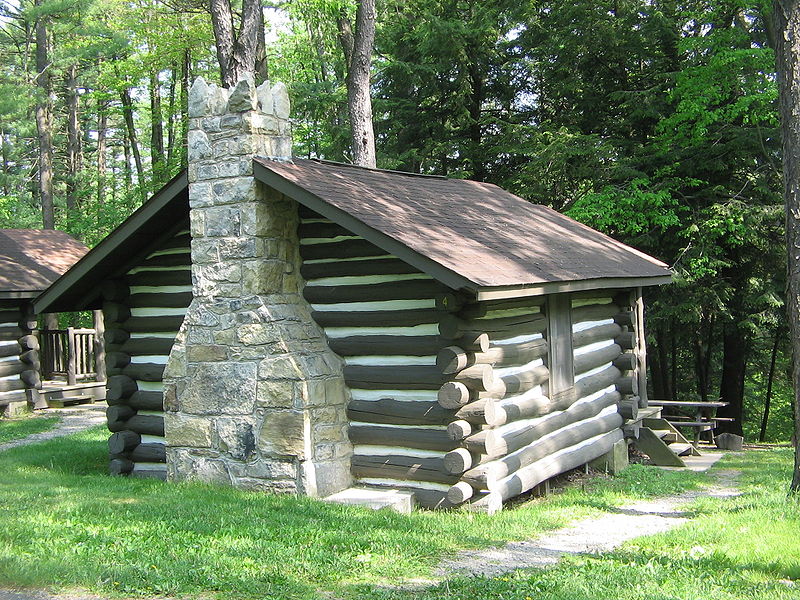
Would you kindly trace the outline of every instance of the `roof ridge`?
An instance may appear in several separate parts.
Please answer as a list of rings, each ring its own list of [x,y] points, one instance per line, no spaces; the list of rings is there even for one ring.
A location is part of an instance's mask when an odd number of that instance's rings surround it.
[[[449,180],[449,177],[442,175],[424,174],[388,169],[382,169],[374,167],[370,167],[317,158],[312,158],[308,159],[300,159],[302,160],[306,160],[320,164],[327,165],[360,169],[369,171],[373,171],[413,177],[436,179]]]

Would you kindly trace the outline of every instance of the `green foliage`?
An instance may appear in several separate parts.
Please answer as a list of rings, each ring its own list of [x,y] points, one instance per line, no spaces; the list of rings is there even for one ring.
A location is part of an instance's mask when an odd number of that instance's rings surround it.
[[[680,225],[681,220],[679,215],[683,208],[669,189],[656,189],[646,177],[630,180],[624,190],[609,185],[598,191],[586,195],[574,203],[567,213],[571,217],[618,237],[633,237],[648,232],[657,231],[662,233]]]
[[[373,104],[379,167],[471,178],[496,183],[529,200],[551,206],[659,258],[676,270],[674,286],[647,291],[649,342],[655,396],[717,398],[723,381],[743,378],[723,370],[731,347],[746,348],[747,429],[752,432],[762,395],[765,345],[758,340],[783,320],[784,261],[774,55],[767,43],[766,0],[691,1],[641,0],[581,2],[545,0],[524,3],[501,0],[390,0],[379,4],[373,78]],[[37,5],[26,0],[16,8],[8,3],[0,30],[0,227],[30,227],[42,222],[36,189],[37,133],[32,110],[41,96],[35,85],[33,25],[38,17],[46,21],[52,40],[50,75],[53,86],[57,225],[93,246],[186,163],[187,82],[199,75],[215,81],[217,72],[209,15],[195,3],[106,0],[44,0]],[[267,49],[271,80],[285,81],[292,93],[296,155],[346,161],[350,159],[345,62],[338,21],[354,17],[355,0],[293,0],[267,12],[281,17]],[[72,174],[66,161],[67,71],[77,69],[82,163]],[[105,174],[101,173],[99,127],[106,120]],[[120,96],[131,97],[133,130],[129,133]],[[142,173],[136,173],[131,132],[141,153]],[[163,128],[163,155],[153,144]],[[780,370],[778,389],[786,389],[786,373]]]

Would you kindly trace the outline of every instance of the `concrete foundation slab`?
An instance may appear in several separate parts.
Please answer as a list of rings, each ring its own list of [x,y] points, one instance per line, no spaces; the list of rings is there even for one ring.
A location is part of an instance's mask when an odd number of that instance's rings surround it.
[[[393,490],[383,490],[359,487],[351,487],[335,494],[325,497],[325,501],[365,507],[376,510],[383,509],[391,509],[403,514],[410,514],[414,505],[414,496],[412,492]]]
[[[686,466],[684,467],[672,467],[662,466],[658,468],[668,470],[681,470],[686,469],[698,472],[704,472],[708,470],[726,454],[725,452],[718,452],[710,451],[704,448],[702,455],[698,456],[690,455],[681,457]]]

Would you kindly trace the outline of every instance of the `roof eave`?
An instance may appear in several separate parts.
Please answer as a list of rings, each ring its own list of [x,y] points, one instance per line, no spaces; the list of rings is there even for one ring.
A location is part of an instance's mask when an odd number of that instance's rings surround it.
[[[513,286],[483,287],[477,290],[477,301],[499,300],[559,293],[577,292],[591,290],[616,289],[636,287],[644,287],[672,283],[672,275],[667,275],[643,277],[639,276],[579,280],[567,281],[547,282],[527,285]]]
[[[461,290],[473,293],[480,287],[475,283],[429,258],[420,254],[393,238],[365,224],[343,210],[329,204],[314,194],[266,167],[258,161],[254,161],[254,174],[258,180],[345,228],[431,276],[435,279],[454,290]]]
[[[34,300],[33,307],[36,314],[52,312],[81,310],[99,307],[99,290],[97,286],[87,285],[87,280],[103,272],[97,269],[99,265],[117,251],[145,225],[154,218],[173,200],[188,187],[188,177],[186,171],[182,171],[168,183],[59,278],[46,290]]]
[[[28,290],[26,291],[0,291],[0,300],[15,299],[28,299],[35,298],[42,290]]]

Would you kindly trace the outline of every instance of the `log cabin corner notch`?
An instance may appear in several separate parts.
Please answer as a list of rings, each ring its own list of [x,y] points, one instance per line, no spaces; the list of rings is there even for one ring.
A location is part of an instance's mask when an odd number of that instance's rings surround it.
[[[221,482],[243,487],[325,496],[352,484],[413,490],[420,505],[443,507],[467,502],[490,510],[547,478],[598,457],[622,439],[620,409],[645,400],[641,287],[670,282],[671,273],[662,263],[547,208],[531,204],[491,184],[290,158],[287,93],[282,85],[256,87],[248,79],[227,91],[197,80],[190,95],[190,170],[171,182],[37,300],[40,309],[100,307],[107,311],[109,344],[116,347],[109,366],[110,444],[113,472]],[[551,390],[552,374],[558,370],[558,390]]]

